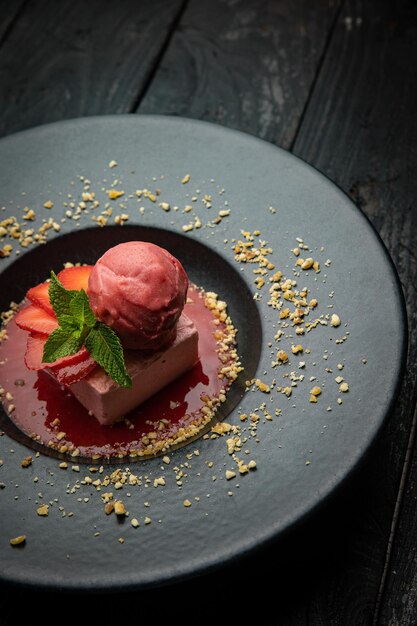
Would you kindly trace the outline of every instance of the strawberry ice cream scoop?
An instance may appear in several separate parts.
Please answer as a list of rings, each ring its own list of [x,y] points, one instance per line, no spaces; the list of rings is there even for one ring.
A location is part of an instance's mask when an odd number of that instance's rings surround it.
[[[124,347],[129,349],[154,350],[165,348],[175,339],[177,323],[182,312],[186,300],[188,285],[188,278],[180,262],[166,250],[152,243],[133,241],[120,244],[110,249],[98,260],[89,277],[88,290],[90,304],[97,318],[112,328],[118,335]]]

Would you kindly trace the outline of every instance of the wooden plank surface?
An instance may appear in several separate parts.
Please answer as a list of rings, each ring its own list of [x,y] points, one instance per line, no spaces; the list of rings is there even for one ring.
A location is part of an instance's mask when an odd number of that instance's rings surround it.
[[[314,91],[294,144],[294,152],[323,171],[345,189],[371,219],[387,246],[399,272],[407,302],[410,322],[410,355],[404,389],[369,471],[369,479],[358,487],[370,500],[354,514],[353,523],[359,532],[346,535],[350,568],[336,568],[317,595],[311,614],[312,623],[320,623],[320,616],[328,614],[330,604],[336,614],[345,615],[346,621],[341,617],[333,623],[368,623],[374,612],[376,623],[392,624],[395,616],[400,617],[399,624],[417,623],[415,594],[417,578],[415,534],[409,536],[408,531],[417,525],[415,506],[416,486],[413,478],[403,508],[402,534],[395,543],[394,562],[388,563],[390,545],[396,525],[391,528],[397,498],[403,498],[399,489],[401,477],[408,470],[404,465],[406,445],[414,437],[412,419],[417,397],[417,322],[415,312],[417,265],[415,236],[417,232],[417,180],[415,175],[417,132],[414,113],[417,105],[414,64],[405,60],[417,58],[417,41],[415,35],[417,19],[416,5],[412,1],[393,4],[392,2],[348,1],[340,18]],[[408,578],[408,605],[404,607],[404,581]],[[386,585],[383,574],[385,564],[391,574]],[[380,596],[386,598],[378,615]],[[370,302],[370,315],[377,304]],[[342,601],[348,613],[342,612]]]
[[[416,510],[417,494],[417,465],[415,440],[409,448],[409,452],[412,456],[407,475],[407,482],[397,525],[397,530],[393,544],[392,554],[387,569],[387,576],[380,611],[380,623],[392,624],[393,626],[417,624],[417,557],[416,540],[417,518]],[[417,408],[414,414],[414,427],[417,420]]]
[[[0,50],[0,135],[51,121],[86,115],[130,112],[153,70],[183,4],[183,0],[119,0],[115,3],[109,3],[104,0],[59,0],[33,0],[27,3]]]
[[[346,2],[327,50],[322,38],[324,61],[317,81],[297,54],[290,56],[299,72],[311,78],[307,91],[312,93],[297,133],[295,129],[305,107],[298,105],[297,98],[302,97],[304,83],[291,90],[287,79],[291,72],[280,54],[279,42],[289,50],[291,46],[279,29],[269,43],[275,51],[276,64],[262,65],[264,39],[256,40],[259,33],[256,10],[238,30],[235,25],[246,18],[231,11],[235,3],[219,2],[213,7],[190,2],[157,73],[138,111],[176,114],[204,119],[247,130],[281,145],[293,147],[295,152],[322,170],[342,186],[370,217],[392,253],[405,286],[409,309],[415,294],[416,272],[412,235],[416,230],[416,212],[410,209],[416,189],[412,175],[415,124],[409,133],[410,116],[398,115],[413,109],[413,65],[409,63],[404,77],[401,65],[416,52],[410,36],[414,23],[411,2],[399,7],[368,0],[364,2]],[[312,623],[364,624],[376,619],[393,519],[415,401],[415,368],[408,371],[406,384],[412,393],[403,393],[391,422],[346,498],[345,518],[332,509],[330,516],[339,522],[340,542],[332,533],[327,544],[332,546],[321,555],[322,566],[312,582],[312,600],[304,590],[299,590],[298,602]],[[297,22],[297,15],[305,17],[309,10],[297,3],[287,4],[275,24],[288,17],[290,33]],[[238,54],[244,55],[250,25],[252,29],[251,60],[243,64]],[[277,92],[288,96],[278,103],[271,84],[286,86]],[[313,7],[314,18],[308,20],[311,33],[318,27],[317,10]],[[405,42],[396,30],[411,25]],[[307,553],[300,561],[306,568],[312,563]],[[412,330],[412,346],[415,351],[415,324]],[[269,24],[273,18],[268,14],[265,20]],[[279,76],[271,80],[277,67]],[[403,151],[409,156],[405,166]]]
[[[417,57],[415,32],[417,17],[415,4],[411,0],[395,5],[386,0],[347,0],[340,14],[338,3],[327,1],[188,0],[119,1],[115,3],[70,1],[28,0],[17,19],[5,15],[7,36],[0,50],[0,135],[40,123],[79,115],[125,112],[167,113],[205,119],[245,130],[293,150],[339,183],[367,213],[385,241],[398,267],[409,307],[411,327],[410,359],[405,388],[384,434],[350,484],[310,520],[301,533],[295,532],[260,553],[224,570],[167,588],[108,598],[73,596],[73,605],[83,605],[83,619],[108,620],[108,603],[122,607],[124,621],[153,616],[157,605],[159,623],[172,619],[180,597],[184,603],[182,616],[191,619],[203,613],[206,620],[223,623],[230,620],[246,622],[249,609],[256,609],[257,624],[288,626],[386,624],[404,626],[417,622],[416,592],[416,456],[410,470],[404,460],[407,443],[413,446],[412,417],[416,401],[417,355],[417,321],[414,307],[417,285],[417,253],[413,235],[417,231],[416,190],[416,95],[413,59]],[[23,622],[27,605],[35,606],[39,599],[37,592],[1,589],[4,626]],[[391,532],[395,509],[400,512],[397,535]],[[393,546],[391,563],[386,561],[391,541]],[[226,600],[226,607],[220,610],[219,598]],[[267,561],[271,573],[260,566]]]
[[[0,46],[4,43],[5,37],[6,39],[13,26],[13,25],[19,17],[22,10],[27,1],[28,0],[0,0]]]
[[[290,145],[307,101],[339,4],[338,0],[306,0],[291,2],[280,0],[273,2],[262,0],[212,0],[208,2],[190,0],[160,66],[144,98],[137,109],[138,113],[172,114],[206,120],[242,130],[285,147]]]
[[[176,33],[184,35],[184,21],[199,29],[202,60],[216,55],[216,48],[226,53],[208,73],[213,84],[195,94],[187,110],[183,106],[171,111],[178,114],[195,115],[192,104],[200,106],[213,88],[221,90],[214,94],[212,102],[224,97],[222,123],[248,130],[285,146],[291,142],[308,98],[337,10],[336,3],[324,1],[288,3],[256,3],[251,0],[228,2],[190,3]],[[243,563],[197,579],[176,585],[164,591],[165,603],[160,601],[160,589],[122,596],[123,614],[126,619],[136,619],[138,607],[158,605],[159,621],[171,619],[176,598],[187,598],[194,610],[200,611],[203,605],[205,617],[213,622],[246,618],[245,590],[249,584],[252,596],[258,599],[258,624],[275,624],[278,615],[281,624],[306,624],[306,603],[299,602],[300,589],[308,598],[311,575],[319,558],[329,553],[322,546],[326,543],[333,549],[337,538],[330,524],[319,522],[310,526],[310,533],[270,547],[268,551],[248,558]],[[146,96],[146,112],[163,113],[162,105],[181,95],[181,88],[170,83],[162,87],[160,81],[167,68],[167,57],[176,58],[172,51],[173,41]],[[3,590],[4,605],[10,610],[5,626],[23,621],[26,605],[37,601],[36,592]],[[108,607],[93,598],[84,598],[82,602],[84,616],[97,622],[108,617]],[[61,57],[61,63],[78,69],[79,65],[65,48],[65,41],[54,44],[54,49]],[[219,591],[237,598],[220,611],[218,603],[208,599]],[[26,34],[30,41],[36,31],[23,26],[15,36],[15,47]],[[45,103],[44,121],[54,120],[53,98]],[[272,576],[260,566],[266,555],[275,564]],[[84,112],[89,114],[96,102],[83,92]],[[228,87],[229,76],[244,93],[246,102],[243,107],[239,93]],[[215,81],[217,68],[227,67],[226,82]],[[110,84],[107,73],[99,68],[98,88],[104,80]],[[89,84],[79,78],[74,82],[79,90],[87,90]],[[25,89],[25,97],[29,99],[39,80]],[[190,68],[186,64],[179,73],[185,80]],[[211,40],[211,54],[203,52],[205,42]],[[246,71],[242,64],[251,62],[251,70],[245,80]],[[280,591],[279,607],[275,605],[277,585]],[[213,117],[198,115],[216,122],[217,108]],[[21,102],[16,102],[16,115],[21,111]],[[5,122],[9,131],[13,123],[11,118]],[[333,515],[344,509],[335,506]],[[36,20],[38,14],[34,11],[31,19]],[[48,56],[46,43],[43,58]],[[329,513],[327,521],[336,519]],[[161,90],[156,97],[155,89]]]

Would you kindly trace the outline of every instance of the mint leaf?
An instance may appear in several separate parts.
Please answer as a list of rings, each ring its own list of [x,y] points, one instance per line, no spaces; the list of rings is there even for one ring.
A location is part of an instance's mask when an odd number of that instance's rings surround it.
[[[48,290],[49,298],[53,309],[59,321],[60,315],[71,315],[70,306],[71,300],[77,292],[68,290],[64,287],[57,277],[55,273],[51,270],[51,278]]]
[[[61,328],[56,328],[49,336],[45,344],[43,352],[42,362],[48,363],[52,363],[59,358],[74,354],[80,350],[83,344],[83,339],[79,336],[77,337],[73,331]]]
[[[132,387],[132,381],[125,367],[123,349],[119,339],[112,329],[97,320],[90,306],[87,294],[84,289],[78,290],[66,290],[52,270],[48,291],[50,301],[60,326],[48,338],[44,348],[42,360],[45,363],[52,363],[59,358],[75,354],[84,345],[93,358],[115,382],[124,387]]]
[[[119,338],[113,330],[101,322],[97,322],[88,335],[85,341],[85,345],[88,351],[93,358],[106,372],[116,383],[123,387],[132,387],[132,381],[125,367],[123,351]]]
[[[76,294],[71,299],[69,303],[69,308],[74,320],[75,320],[81,329],[85,326],[92,329],[96,323],[96,319],[89,303],[88,297],[83,288],[79,291],[75,292]]]
[[[59,323],[61,328],[72,331],[80,330],[79,322],[70,315],[66,315],[64,314],[59,316]]]

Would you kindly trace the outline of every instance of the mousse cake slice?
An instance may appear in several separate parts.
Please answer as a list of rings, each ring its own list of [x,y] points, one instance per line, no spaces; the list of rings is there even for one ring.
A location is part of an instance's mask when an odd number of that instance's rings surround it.
[[[198,332],[194,323],[182,312],[177,325],[176,339],[166,349],[157,351],[133,350],[125,350],[125,357],[126,368],[132,380],[132,388],[122,388],[109,377],[101,367],[97,367],[94,371],[85,378],[69,386],[71,392],[85,408],[91,412],[102,425],[110,425],[122,419],[130,411],[136,407],[194,366],[198,361]]]

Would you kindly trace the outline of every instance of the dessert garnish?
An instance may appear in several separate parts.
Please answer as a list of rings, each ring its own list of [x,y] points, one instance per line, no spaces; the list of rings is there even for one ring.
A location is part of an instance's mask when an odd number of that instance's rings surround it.
[[[55,314],[54,309],[49,297],[50,282],[44,282],[29,289],[26,295],[29,304],[20,309],[15,318],[15,323],[22,329],[30,333],[27,339],[24,363],[29,370],[47,370],[54,375],[59,382],[66,385],[70,385],[88,374],[98,365],[84,346],[73,354],[60,357],[49,363],[44,361],[44,348],[50,335],[59,328],[59,322]],[[86,291],[88,284],[88,278],[91,271],[91,266],[65,268],[58,274],[57,279],[65,290],[72,292],[82,290]]]
[[[121,342],[116,334],[110,327],[96,319],[90,305],[87,294],[84,289],[76,290],[66,290],[52,270],[48,292],[50,302],[59,325],[48,337],[43,348],[42,363],[48,365],[60,358],[68,357],[76,354],[84,347],[95,361],[100,365],[110,377],[122,387],[132,387],[132,381],[126,370]]]

